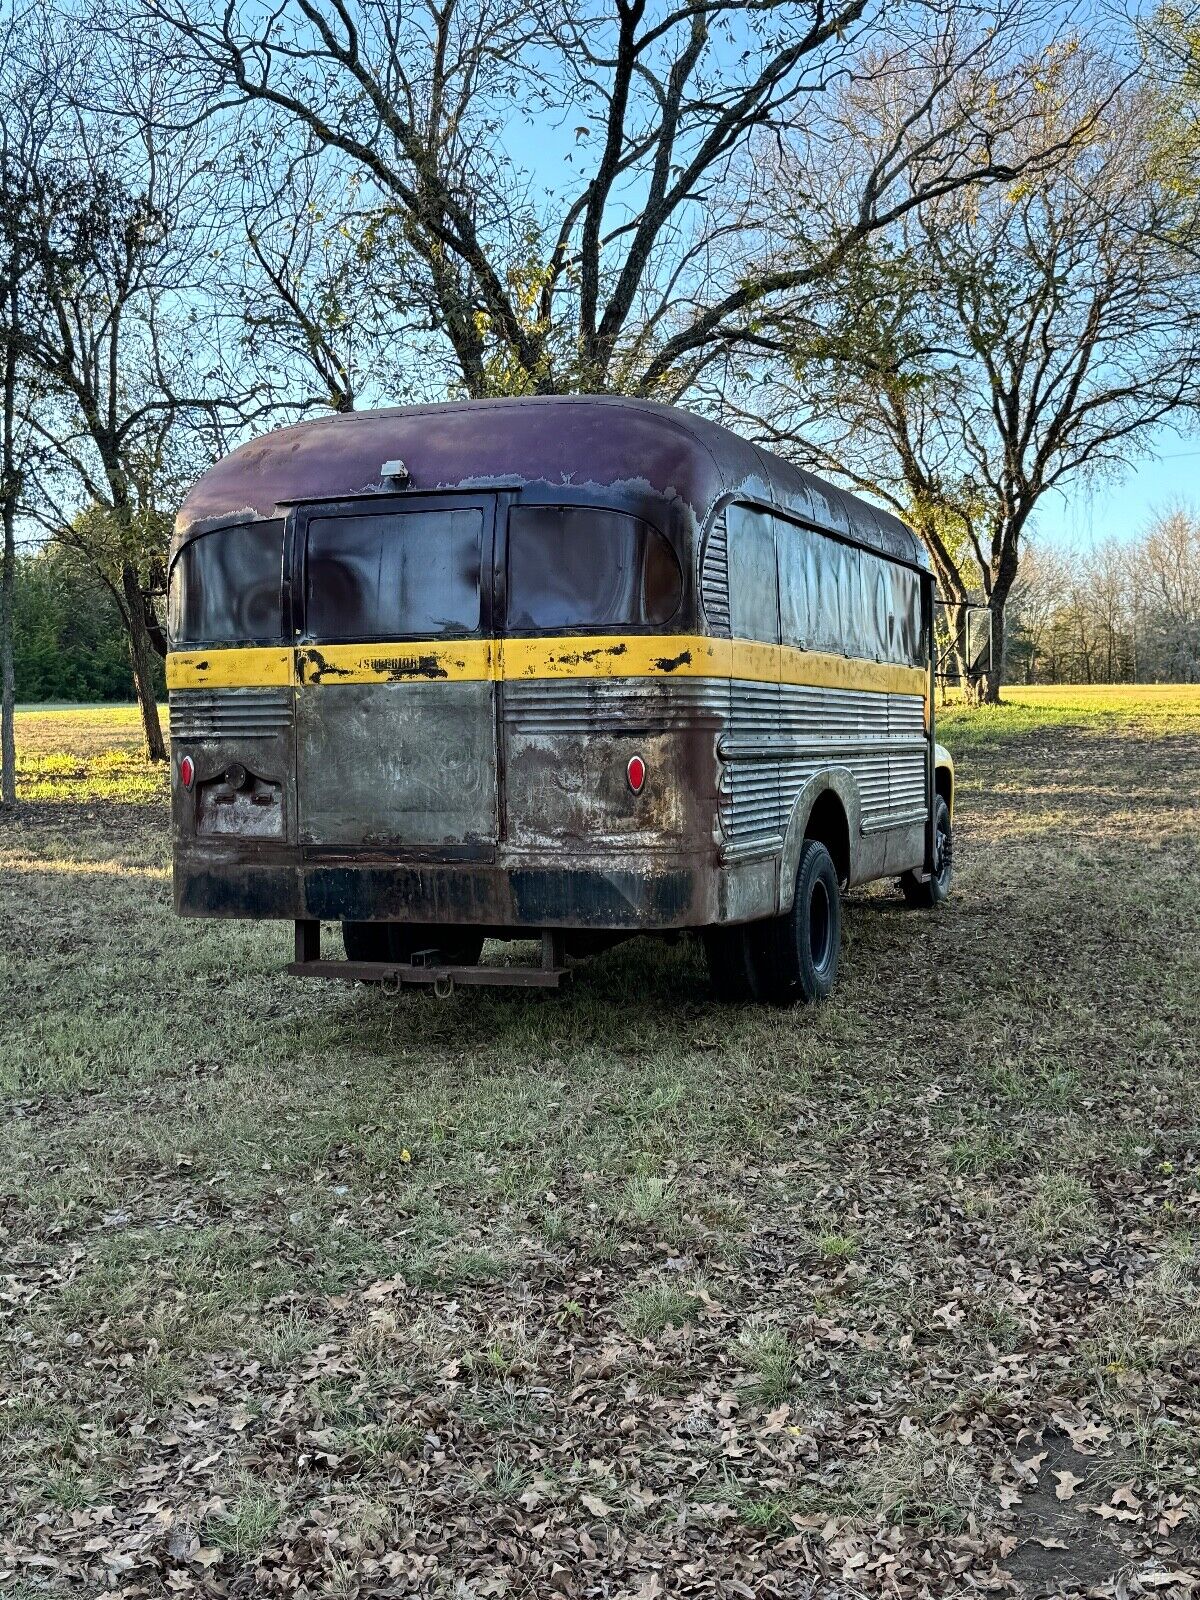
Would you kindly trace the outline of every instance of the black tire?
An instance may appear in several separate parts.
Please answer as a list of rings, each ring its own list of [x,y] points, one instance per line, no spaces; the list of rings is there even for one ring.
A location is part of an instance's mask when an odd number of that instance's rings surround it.
[[[735,1004],[753,1003],[761,999],[761,963],[758,950],[758,924],[718,926],[707,928],[702,932],[711,985],[716,999],[722,1003]]]
[[[840,957],[841,933],[840,889],[836,867],[826,846],[816,839],[806,839],[801,850],[792,909],[762,925],[763,997],[775,1005],[810,1004],[826,999],[836,982]]]
[[[953,876],[953,833],[949,807],[945,798],[939,794],[935,800],[934,817],[935,839],[935,870],[932,876],[925,878],[914,872],[905,872],[900,881],[906,903],[912,908],[931,909],[945,901],[950,893]]]
[[[409,963],[418,950],[436,948],[444,965],[471,965],[479,962],[484,936],[467,927],[421,924],[347,921],[342,924],[343,942],[347,958],[353,961]]]

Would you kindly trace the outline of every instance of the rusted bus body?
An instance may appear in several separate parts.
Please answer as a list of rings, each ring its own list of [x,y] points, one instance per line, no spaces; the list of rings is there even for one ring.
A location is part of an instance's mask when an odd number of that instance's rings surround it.
[[[174,762],[175,900],[181,914],[468,927],[492,932],[669,930],[755,922],[788,911],[803,840],[817,825],[846,884],[931,869],[931,797],[952,782],[948,758],[933,745],[930,664],[932,585],[919,544],[902,524],[707,422],[670,408],[608,398],[553,398],[407,408],[306,422],[240,448],[205,476],[183,504],[172,552],[172,650],[168,663]],[[629,763],[643,761],[646,781],[634,790]]]

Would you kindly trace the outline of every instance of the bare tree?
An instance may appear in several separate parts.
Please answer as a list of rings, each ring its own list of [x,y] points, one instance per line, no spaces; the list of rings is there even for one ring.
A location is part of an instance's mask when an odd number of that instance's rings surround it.
[[[962,78],[1012,52],[1036,0],[964,5],[960,0],[922,0],[899,10],[857,0],[696,0],[653,10],[642,0],[419,0],[400,11],[388,0],[285,0],[267,11],[248,0],[141,0],[145,28],[183,67],[173,114],[178,124],[228,116],[231,105],[294,148],[315,144],[359,176],[366,207],[391,223],[376,236],[396,251],[395,298],[424,317],[412,331],[414,351],[448,350],[456,385],[469,394],[617,389],[672,398],[685,392],[732,341],[753,340],[757,308],[822,279],[859,243],[924,202],[969,182],[1014,177],[1013,142],[998,156],[998,139],[1021,111],[1016,85],[996,72],[987,103],[959,93]],[[790,138],[797,162],[827,167],[829,89],[838,81],[889,80],[901,96],[915,49],[930,69],[878,151],[850,176],[847,204],[830,234],[812,233],[804,259],[769,260],[756,222],[744,215],[754,175],[781,139]],[[521,163],[514,152],[535,140],[538,156]]]
[[[232,308],[246,356],[275,396],[281,414],[321,409],[352,411],[361,398],[385,395],[408,351],[408,339],[421,332],[422,315],[404,304],[404,289],[389,268],[404,247],[394,240],[391,208],[364,201],[362,180],[309,142],[299,151],[262,138],[262,130],[250,120],[230,174],[237,201],[229,251],[233,259]]]
[[[1152,663],[1154,676],[1170,681],[1200,682],[1200,518],[1181,505],[1159,516],[1146,532],[1137,554],[1137,579],[1140,591],[1143,646]]]
[[[27,423],[30,375],[23,357],[23,343],[42,315],[43,306],[30,280],[30,250],[24,227],[30,165],[44,131],[45,99],[37,72],[30,67],[29,46],[36,29],[30,12],[10,10],[0,30],[0,82],[9,100],[8,110],[0,120],[0,518],[4,534],[0,557],[0,804],[13,805],[16,800],[15,692],[13,628],[16,569],[16,530],[32,446]]]
[[[1066,607],[1071,583],[1070,570],[1075,560],[1070,553],[1036,545],[1027,552],[1010,598],[1011,629],[1015,650],[1023,665],[1022,677],[1027,684],[1036,681],[1041,667],[1054,682],[1060,669],[1056,641],[1061,616]]]
[[[204,300],[197,292],[197,269],[208,258],[206,186],[209,171],[201,140],[163,139],[140,107],[130,105],[124,117],[93,109],[96,64],[78,31],[44,29],[38,42],[42,79],[53,113],[36,147],[26,152],[19,223],[27,289],[44,306],[44,314],[20,327],[19,358],[38,376],[39,392],[27,422],[41,449],[41,467],[27,500],[28,510],[55,536],[83,552],[113,589],[129,638],[132,671],[150,757],[165,760],[166,751],[156,702],[154,660],[166,650],[153,603],[164,582],[163,564],[180,467],[184,424],[241,412],[221,368],[209,329],[199,329]],[[129,73],[140,92],[152,92],[153,82]]]
[[[963,603],[978,584],[992,615],[995,663],[984,684],[987,699],[998,699],[1003,673],[1006,606],[1018,573],[1021,542],[1042,496],[1084,476],[1123,466],[1149,439],[1153,430],[1196,404],[1200,341],[1195,261],[1176,242],[1196,235],[1196,203],[1159,180],[1140,85],[1124,83],[1102,57],[1066,46],[1026,137],[1054,157],[1016,185],[972,188],[924,205],[895,229],[861,248],[819,297],[798,309],[791,329],[792,382],[763,431],[813,463],[884,499],[912,521],[927,545],[944,596]],[[1077,130],[1063,155],[1063,130]]]

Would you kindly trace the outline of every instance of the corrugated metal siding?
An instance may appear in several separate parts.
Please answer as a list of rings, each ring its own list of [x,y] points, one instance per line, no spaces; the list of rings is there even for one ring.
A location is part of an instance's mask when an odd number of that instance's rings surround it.
[[[800,790],[822,768],[839,765],[852,773],[860,796],[862,824],[868,828],[882,827],[922,809],[925,803],[924,703],[920,696],[891,695],[800,686],[736,683],[731,686],[728,737],[722,741],[725,763],[720,792],[720,818],[723,834],[734,852],[778,849]]]
[[[646,682],[624,679],[565,679],[509,680],[502,684],[503,722],[526,733],[572,733],[584,736],[605,730],[613,718],[618,718],[620,732],[672,732],[692,718],[709,717],[723,723],[728,711],[729,687],[726,681],[698,678]]]
[[[728,634],[730,630],[730,612],[728,574],[728,543],[726,517],[723,512],[710,531],[704,552],[701,576],[701,592],[704,611],[710,625],[717,633]]]
[[[245,689],[172,691],[169,696],[170,728],[172,739],[245,739],[268,738],[287,730],[293,722],[293,691],[289,688],[255,688]]]

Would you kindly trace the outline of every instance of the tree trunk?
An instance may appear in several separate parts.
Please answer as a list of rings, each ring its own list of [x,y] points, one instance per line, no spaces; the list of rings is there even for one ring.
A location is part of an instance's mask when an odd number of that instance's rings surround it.
[[[0,804],[12,807],[16,802],[15,689],[13,628],[14,624],[15,558],[14,503],[10,491],[4,495],[3,512],[3,553],[0,559]],[[4,454],[8,456],[10,452],[6,447]]]
[[[153,671],[155,653],[145,618],[145,602],[135,568],[129,561],[122,564],[122,587],[128,620],[131,667],[142,720],[147,754],[152,761],[166,761],[167,753],[156,700]]]
[[[15,434],[16,350],[12,335],[17,325],[17,284],[14,276],[8,286],[5,306],[8,336],[4,341],[2,438],[0,442],[0,493],[3,497],[3,549],[0,555],[0,804],[13,807],[16,801],[15,703],[14,640],[16,468]]]
[[[1000,704],[1004,662],[1005,597],[999,597],[994,593],[988,608],[991,617],[992,647],[990,667],[982,676],[980,699],[982,703]]]

